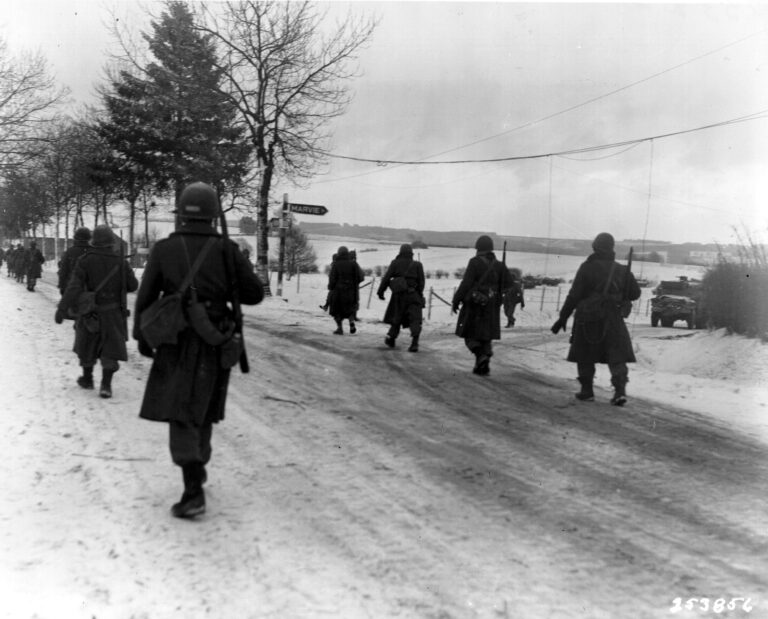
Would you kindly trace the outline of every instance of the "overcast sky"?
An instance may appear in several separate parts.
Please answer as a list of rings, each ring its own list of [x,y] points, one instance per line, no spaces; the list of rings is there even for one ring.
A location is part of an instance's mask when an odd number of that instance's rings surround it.
[[[432,165],[385,165],[336,159],[308,187],[276,186],[273,197],[288,193],[292,201],[326,205],[330,211],[323,221],[440,230],[481,230],[513,235],[589,238],[606,229],[618,238],[731,243],[736,231],[764,238],[768,219],[768,117],[768,64],[768,8],[765,4],[551,3],[356,2],[332,4],[331,11],[375,15],[381,20],[369,47],[359,56],[360,77],[351,84],[355,99],[345,115],[334,124],[332,153],[372,160],[419,161],[456,161],[515,158],[505,162]],[[39,49],[47,56],[60,82],[69,86],[78,100],[86,101],[100,79],[110,41],[104,2],[4,0],[0,8],[0,31],[14,52]],[[595,146],[623,143],[685,131],[678,135],[582,153],[561,154]],[[758,118],[698,131],[688,131],[753,115]]]

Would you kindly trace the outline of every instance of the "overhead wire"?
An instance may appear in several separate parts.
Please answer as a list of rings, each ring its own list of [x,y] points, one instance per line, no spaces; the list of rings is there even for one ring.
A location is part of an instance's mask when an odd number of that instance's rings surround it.
[[[466,148],[499,137],[561,115],[613,95],[687,65],[708,56],[715,54],[766,32],[766,28],[746,36],[699,55],[609,92],[574,105],[567,108],[494,135],[424,157],[421,161]],[[333,153],[326,152],[327,157],[342,158],[373,163],[380,167],[407,165],[412,165],[412,162],[397,163],[393,161],[389,162],[380,159],[341,157]],[[343,181],[379,173],[383,170],[375,169],[352,175],[321,180],[316,180],[313,184],[322,184]],[[392,167],[386,170],[391,171]],[[558,155],[562,156],[567,153]]]
[[[739,44],[754,37],[765,33],[766,29],[751,34],[694,57],[646,77],[603,94],[592,98],[559,111],[520,125],[497,134],[484,138],[425,157],[425,159],[435,157],[482,143],[534,125],[567,113],[631,88],[637,85],[651,80],[711,55],[718,53],[726,49]]]
[[[768,108],[747,115],[696,127],[616,142],[551,152],[488,158],[452,160],[440,161],[375,159],[329,153],[324,153],[328,156],[333,158],[382,165],[451,165],[477,163],[495,163],[543,158],[554,156],[564,156],[635,145],[651,140],[658,140],[677,136],[750,121],[768,117]]]

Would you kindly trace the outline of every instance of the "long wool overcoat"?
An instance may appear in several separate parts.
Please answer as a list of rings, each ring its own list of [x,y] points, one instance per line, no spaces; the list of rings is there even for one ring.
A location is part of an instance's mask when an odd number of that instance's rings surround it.
[[[58,279],[58,287],[62,295],[65,290],[75,266],[79,258],[86,253],[90,246],[88,240],[75,239],[73,245],[66,250],[59,262]]]
[[[383,322],[392,325],[399,325],[406,328],[410,327],[409,322],[410,318],[408,309],[412,305],[424,306],[424,298],[425,278],[423,266],[420,262],[414,260],[412,254],[400,253],[390,264],[380,283],[377,294],[382,295],[387,290],[392,277],[405,277],[408,284],[408,290],[400,292],[392,292],[384,315]]]
[[[217,240],[207,254],[193,281],[200,302],[205,302],[212,322],[221,325],[231,317],[232,281],[228,273],[237,280],[240,303],[252,305],[261,302],[264,296],[263,285],[235,244],[229,240],[230,245],[225,253],[225,241],[214,228],[203,222],[190,222],[154,246],[149,256],[138,292],[135,307],[133,337],[143,343],[140,327],[141,313],[162,295],[173,294],[179,289],[187,273],[209,238],[213,237]],[[155,352],[140,412],[141,418],[157,421],[177,420],[200,425],[207,419],[216,423],[223,419],[230,371],[220,366],[220,347],[210,345],[201,339],[190,326],[180,333],[177,345],[163,344]]]
[[[502,291],[512,286],[512,278],[507,268],[495,258],[494,252],[478,252],[476,256],[470,259],[461,282],[454,295],[452,304],[454,308],[461,304],[455,334],[462,338],[482,341],[501,340],[500,311],[502,303]],[[472,291],[479,288],[492,293],[490,301],[485,305],[474,304],[470,299]]]
[[[587,321],[580,314],[580,309],[587,298],[603,292],[608,281],[612,263],[614,269],[608,291],[615,299],[617,303],[623,300],[634,301],[640,297],[640,289],[634,276],[625,266],[615,262],[615,254],[611,252],[592,254],[580,265],[560,314],[561,320],[566,320],[575,312],[567,361],[579,363],[606,363],[610,364],[632,362],[636,360],[628,331],[618,307],[603,321]]]
[[[138,282],[132,269],[128,263],[113,251],[111,247],[90,247],[76,264],[59,304],[59,308],[64,316],[74,315],[77,307],[77,300],[81,292],[94,291],[101,283],[105,282],[96,294],[98,329],[95,333],[86,327],[87,317],[76,317],[74,351],[82,362],[89,364],[96,362],[100,357],[121,361],[127,361],[127,326],[121,303],[123,281],[127,292],[134,292],[138,287]],[[116,266],[118,268],[110,277],[110,271]]]
[[[42,266],[45,262],[45,259],[41,251],[35,247],[29,247],[24,254],[24,267],[28,278],[39,279],[42,275]]]
[[[336,259],[332,264],[329,275],[328,288],[330,292],[330,299],[329,314],[337,320],[349,319],[354,316],[358,308],[359,298],[358,286],[364,280],[364,274],[360,266],[352,260],[348,253],[337,255]]]

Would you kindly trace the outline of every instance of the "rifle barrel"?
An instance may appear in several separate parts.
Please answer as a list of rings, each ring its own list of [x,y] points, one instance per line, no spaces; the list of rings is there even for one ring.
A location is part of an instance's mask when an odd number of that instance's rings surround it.
[[[250,369],[243,334],[243,323],[242,310],[239,298],[239,291],[236,279],[233,251],[228,232],[225,213],[221,208],[221,221],[222,235],[225,245],[225,271],[229,278],[229,283],[232,289],[232,303],[235,326],[235,333],[238,334],[241,340],[241,352],[239,360],[240,369],[242,373],[248,373]]]

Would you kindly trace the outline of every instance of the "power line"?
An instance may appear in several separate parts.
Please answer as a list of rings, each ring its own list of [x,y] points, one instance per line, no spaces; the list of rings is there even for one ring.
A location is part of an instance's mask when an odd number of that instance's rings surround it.
[[[424,160],[466,148],[500,137],[521,129],[529,127],[541,122],[548,120],[598,101],[675,70],[701,59],[743,42],[767,31],[764,29],[700,55],[641,79],[604,94],[592,98],[562,110],[494,135],[423,158]]]
[[[569,155],[591,152],[634,145],[651,140],[657,140],[676,136],[768,117],[768,108],[749,115],[688,129],[634,139],[625,141],[554,152],[493,158],[439,161],[374,159],[325,153],[328,156],[334,158],[380,165],[450,165],[476,163],[494,163],[542,158],[557,156],[563,157]]]

